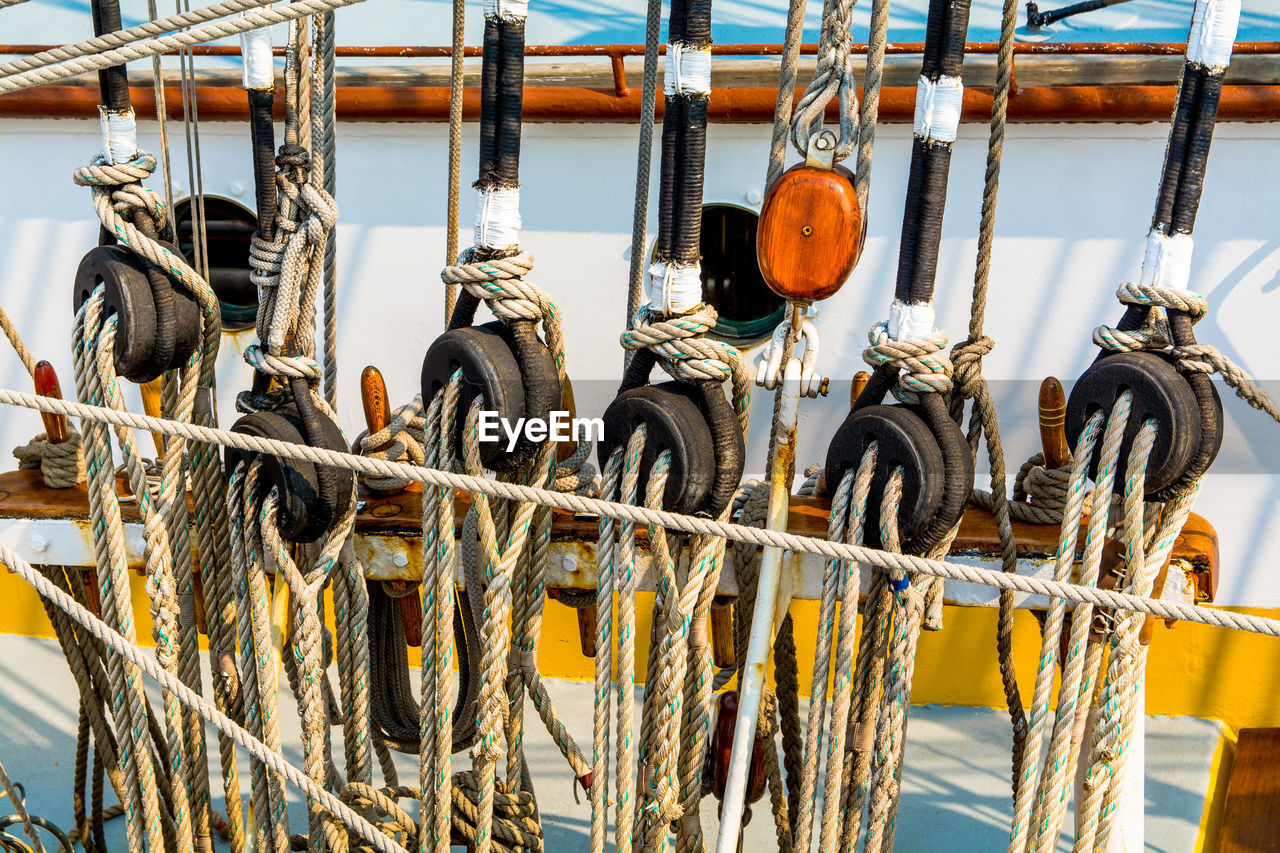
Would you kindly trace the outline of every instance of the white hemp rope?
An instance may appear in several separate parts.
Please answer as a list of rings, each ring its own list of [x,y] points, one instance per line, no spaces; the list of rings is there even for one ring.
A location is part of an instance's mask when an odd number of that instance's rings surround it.
[[[830,558],[860,561],[874,568],[899,570],[1066,600],[1279,637],[1280,620],[1117,592],[1023,575],[1008,575],[975,567],[909,555],[897,554],[816,538],[641,507],[578,495],[377,459],[158,418],[0,388],[0,402],[92,421],[182,437],[215,445],[329,466],[375,476],[397,476],[426,485],[447,487],[520,501],[530,501],[576,513],[600,515],[635,523],[652,524],[685,532],[706,534],[761,546],[770,545],[794,552],[811,553]]]
[[[173,693],[181,703],[194,710],[205,720],[229,736],[252,756],[331,811],[346,824],[354,829],[380,853],[409,853],[405,849],[383,833],[335,796],[309,779],[303,771],[288,762],[165,670],[139,647],[131,643],[6,547],[0,543],[0,562],[27,582],[44,598],[50,601],[78,622],[94,637],[152,678],[163,688]]]
[[[0,78],[78,57],[100,53],[105,50],[131,43],[150,36],[157,36],[177,29],[202,23],[250,9],[269,5],[275,0],[225,0],[196,10],[185,12],[75,43],[61,46],[0,64]]]
[[[260,9],[223,21],[217,21],[179,33],[130,43],[121,47],[0,78],[0,94],[53,83],[63,79],[98,70],[239,34],[250,30],[294,20],[318,13],[359,3],[364,0],[295,0],[281,9]]]

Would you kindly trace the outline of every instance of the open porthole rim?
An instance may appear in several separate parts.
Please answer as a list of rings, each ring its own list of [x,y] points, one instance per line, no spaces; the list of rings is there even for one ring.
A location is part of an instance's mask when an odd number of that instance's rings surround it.
[[[785,318],[785,301],[770,289],[760,273],[756,260],[754,232],[753,227],[751,239],[746,242],[750,265],[758,277],[758,296],[766,300],[771,310],[746,319],[732,318],[721,315],[715,327],[707,334],[711,337],[744,349],[757,345],[770,339],[775,329]],[[706,299],[707,262],[706,241],[706,216],[708,211],[725,210],[738,211],[750,215],[753,225],[758,223],[759,217],[758,205],[754,206],[737,202],[710,200],[702,204],[703,226],[703,294]],[[646,254],[647,262],[645,274],[653,261],[653,253],[656,246],[656,236],[649,240]],[[720,307],[715,300],[706,300],[715,307],[720,311]]]
[[[240,296],[252,295],[252,302],[230,301],[226,298],[227,287],[219,271],[234,270],[237,277],[249,275],[249,242],[257,226],[257,214],[235,199],[207,192],[203,197],[207,224],[217,219],[226,220],[234,216],[236,228],[242,235],[233,239],[243,240],[243,251],[236,250],[232,263],[210,264],[210,285],[218,299],[223,332],[233,333],[255,328],[258,305],[256,288],[240,288],[243,292]],[[191,226],[194,197],[188,195],[175,199],[173,215],[179,248],[187,262],[194,265],[194,248],[190,230]],[[218,230],[206,226],[207,233]]]

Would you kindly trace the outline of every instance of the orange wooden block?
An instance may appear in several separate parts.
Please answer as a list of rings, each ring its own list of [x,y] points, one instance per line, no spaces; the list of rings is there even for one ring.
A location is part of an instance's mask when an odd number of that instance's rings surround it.
[[[784,172],[769,189],[761,212],[757,234],[757,258],[762,275],[772,289],[785,299],[805,302],[825,299],[838,290],[857,263],[863,245],[863,223],[851,172],[838,165],[829,170],[801,163]]]

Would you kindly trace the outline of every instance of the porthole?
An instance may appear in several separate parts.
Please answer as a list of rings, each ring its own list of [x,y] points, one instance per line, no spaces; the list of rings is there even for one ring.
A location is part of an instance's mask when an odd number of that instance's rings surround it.
[[[250,282],[249,254],[251,238],[257,228],[257,217],[242,205],[230,200],[212,196],[204,196],[204,212],[210,285],[219,302],[223,330],[233,331],[251,328],[255,323],[258,304],[257,288]],[[195,256],[193,234],[194,203],[188,198],[174,204],[179,248],[188,262],[194,266]]]
[[[713,334],[735,344],[750,343],[769,336],[784,317],[785,301],[769,288],[760,272],[756,257],[757,214],[752,210],[728,204],[708,204],[703,207],[701,238],[703,300],[716,308],[719,318]]]

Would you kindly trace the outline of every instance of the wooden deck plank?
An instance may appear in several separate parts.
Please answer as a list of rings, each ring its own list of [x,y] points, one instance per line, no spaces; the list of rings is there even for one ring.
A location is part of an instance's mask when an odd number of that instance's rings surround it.
[[[1227,791],[1217,849],[1218,853],[1280,853],[1280,771],[1280,728],[1247,728],[1240,730]]]

